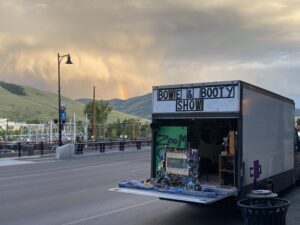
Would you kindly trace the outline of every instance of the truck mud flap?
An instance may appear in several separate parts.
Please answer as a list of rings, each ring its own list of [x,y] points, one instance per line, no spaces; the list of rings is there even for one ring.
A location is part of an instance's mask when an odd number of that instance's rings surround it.
[[[218,194],[214,196],[210,195],[209,197],[192,195],[191,194],[187,195],[186,194],[168,193],[163,192],[155,190],[147,190],[131,188],[122,188],[119,187],[110,189],[111,191],[115,191],[117,192],[133,194],[147,196],[156,197],[165,200],[177,201],[193,203],[205,204],[209,204],[213,203],[230,196],[236,196],[238,191],[234,188],[235,189],[228,188],[210,187],[210,192],[216,191]]]

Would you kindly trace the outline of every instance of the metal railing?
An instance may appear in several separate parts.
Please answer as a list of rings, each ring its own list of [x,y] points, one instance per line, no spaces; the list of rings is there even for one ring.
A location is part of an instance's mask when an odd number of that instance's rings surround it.
[[[144,146],[150,146],[151,142],[150,140],[121,140],[117,141],[108,141],[92,142],[76,143],[75,147],[77,155],[78,154],[82,154],[85,152],[89,152],[96,151],[103,152],[112,150],[116,150],[123,151],[127,148],[133,148],[140,149]]]
[[[92,141],[77,143],[75,143],[75,154],[80,154],[96,152],[117,151],[123,151],[126,149],[136,149],[138,150],[145,146],[151,146],[151,140],[146,140],[142,139],[140,140],[129,140],[107,141],[98,141],[96,142]],[[0,153],[1,149],[10,150],[14,151],[10,153],[0,154],[0,158],[7,157],[14,157],[31,156],[36,155],[55,154],[55,151],[58,146],[58,143],[46,143],[42,142],[38,143],[22,143],[18,143],[10,144],[0,143]]]

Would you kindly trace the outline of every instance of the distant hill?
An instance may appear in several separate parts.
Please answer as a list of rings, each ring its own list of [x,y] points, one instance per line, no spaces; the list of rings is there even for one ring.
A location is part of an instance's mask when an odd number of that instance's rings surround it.
[[[57,117],[57,112],[58,104],[57,95],[53,93],[48,92],[25,86],[19,86],[22,94],[17,94],[1,86],[0,89],[0,118],[7,118],[11,121],[20,121],[35,120],[44,121],[53,119]],[[67,111],[70,112],[76,112],[78,118],[83,118],[82,112],[83,108],[83,104],[79,102],[72,100],[68,98],[62,97],[62,102],[66,103]]]
[[[0,80],[0,118],[7,118],[11,121],[25,121],[32,120],[47,121],[57,118],[58,110],[58,103],[57,94],[25,86],[17,85],[4,82]],[[73,117],[75,111],[77,120],[84,120],[83,110],[84,108],[84,104],[80,102],[62,96],[62,102],[66,104],[67,109],[68,117]],[[108,122],[115,122],[118,118],[121,120],[132,118],[136,118],[136,116],[130,115],[120,112],[114,110],[108,118]]]
[[[150,93],[145,95],[141,96],[130,98],[126,100],[117,99],[107,100],[109,103],[115,110],[133,115],[144,118],[149,119],[151,119],[152,107],[152,94]],[[93,100],[85,98],[76,100],[82,103],[87,103]],[[295,109],[295,117],[300,117],[300,109]]]
[[[113,109],[124,113],[129,114],[148,119],[151,119],[152,107],[152,94],[150,93],[148,94],[127,99],[127,100],[116,99],[108,100],[107,101],[113,108]],[[88,99],[86,98],[76,100],[82,103],[87,103],[92,101],[92,99]]]
[[[57,98],[57,94],[25,86],[11,84],[0,81],[0,118],[7,118],[11,121],[22,121],[35,120],[44,121],[57,118],[57,106],[58,102]],[[152,95],[150,93],[145,95],[131,98],[125,100],[117,99],[107,100],[114,109],[108,119],[108,123],[117,121],[118,117],[121,120],[133,118],[144,118],[144,122],[151,120],[152,106]],[[62,96],[62,102],[66,103],[67,111],[69,117],[72,117],[75,111],[77,120],[84,120],[83,110],[85,104],[92,101],[91,99],[84,99],[73,100]],[[300,118],[300,109],[295,109],[295,116]]]

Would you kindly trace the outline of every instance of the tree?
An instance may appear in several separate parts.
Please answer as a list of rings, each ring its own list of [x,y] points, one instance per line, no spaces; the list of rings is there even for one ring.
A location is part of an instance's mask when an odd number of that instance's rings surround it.
[[[13,94],[21,96],[26,96],[26,94],[23,87],[18,85],[9,83],[5,83],[4,81],[0,81],[0,86]]]
[[[135,139],[140,138],[141,131],[140,129],[142,125],[142,124],[139,119],[135,118],[130,118],[132,119],[124,119],[121,124],[122,124],[122,130],[121,130],[123,135],[127,135],[127,137],[131,139]]]
[[[116,127],[117,133],[117,137],[119,137],[122,133],[122,125],[119,118],[117,120]]]
[[[151,137],[151,129],[149,123],[146,123],[142,124],[142,125],[140,129],[141,133],[141,138],[147,138]]]
[[[112,108],[108,103],[101,100],[102,101],[96,101],[95,104],[95,122],[97,127],[97,124],[103,124],[107,121],[108,117],[108,116],[112,110]],[[87,116],[91,124],[93,120],[93,102],[92,102],[85,104],[84,113],[88,115]]]
[[[77,135],[76,138],[76,142],[80,142],[84,140],[84,125],[83,121],[79,120],[77,121],[76,122],[76,131]]]
[[[29,124],[40,124],[40,121],[37,119],[30,119],[32,120],[27,120],[26,123]]]
[[[300,124],[300,118],[297,118],[296,123],[299,127]]]

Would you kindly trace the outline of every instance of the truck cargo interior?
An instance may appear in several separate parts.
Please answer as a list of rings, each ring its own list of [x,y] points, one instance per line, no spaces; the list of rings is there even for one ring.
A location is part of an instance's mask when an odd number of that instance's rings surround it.
[[[160,126],[183,126],[187,127],[187,142],[189,147],[198,151],[198,158],[199,162],[198,177],[201,185],[212,185],[217,186],[219,185],[231,187],[235,187],[235,159],[236,143],[237,119],[177,119],[175,120],[163,120],[159,121]],[[231,131],[234,135],[233,144],[229,141]]]

